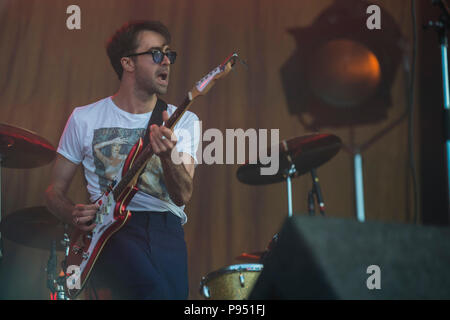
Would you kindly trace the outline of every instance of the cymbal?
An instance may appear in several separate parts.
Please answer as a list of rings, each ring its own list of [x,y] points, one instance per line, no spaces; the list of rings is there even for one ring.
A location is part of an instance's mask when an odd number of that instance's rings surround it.
[[[63,252],[64,248],[60,242],[63,238],[64,230],[64,226],[62,222],[52,214],[43,206],[20,209],[10,214],[5,217],[0,224],[0,230],[3,236],[7,239],[26,246],[39,249],[50,250],[52,241],[56,241],[56,250]]]
[[[35,133],[26,129],[16,127],[6,124],[0,124],[0,158],[2,167],[13,168],[32,168],[42,166],[49,163],[54,159],[56,154],[55,149],[47,140],[39,136]]]
[[[320,166],[328,161],[337,154],[341,147],[342,143],[339,137],[331,134],[310,134],[282,141],[279,145],[279,168],[275,175],[261,175],[260,170],[262,168],[271,166],[270,164],[262,165],[259,160],[254,164],[248,162],[237,169],[237,176],[238,180],[244,183],[252,185],[262,185],[286,181],[287,174],[293,162],[297,171],[290,177],[296,177],[304,174]],[[267,155],[271,154],[269,149]]]

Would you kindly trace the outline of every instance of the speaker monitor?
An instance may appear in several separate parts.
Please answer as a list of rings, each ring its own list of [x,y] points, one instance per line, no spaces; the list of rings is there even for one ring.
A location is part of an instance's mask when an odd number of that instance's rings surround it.
[[[406,299],[450,299],[450,229],[446,227],[420,226],[371,222],[361,223],[353,220],[318,216],[294,216],[286,220],[279,234],[279,239],[274,248],[264,261],[264,268],[248,299]]]

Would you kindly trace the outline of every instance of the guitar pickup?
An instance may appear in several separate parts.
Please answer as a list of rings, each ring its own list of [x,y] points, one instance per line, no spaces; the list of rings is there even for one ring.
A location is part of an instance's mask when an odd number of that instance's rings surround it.
[[[102,224],[103,222],[103,215],[101,213],[97,213],[96,215],[95,222],[97,224]]]

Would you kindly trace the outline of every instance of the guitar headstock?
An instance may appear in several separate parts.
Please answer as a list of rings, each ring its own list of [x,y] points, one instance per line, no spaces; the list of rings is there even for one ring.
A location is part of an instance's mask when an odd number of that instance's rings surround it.
[[[205,95],[211,88],[215,83],[215,81],[223,77],[229,73],[236,62],[239,58],[237,53],[232,53],[225,61],[214,69],[195,84],[195,85],[189,93],[189,99],[192,100],[200,95]]]

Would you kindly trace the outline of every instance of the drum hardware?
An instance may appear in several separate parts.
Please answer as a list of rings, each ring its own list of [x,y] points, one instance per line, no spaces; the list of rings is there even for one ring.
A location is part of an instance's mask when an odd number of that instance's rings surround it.
[[[239,274],[239,281],[242,288],[245,287],[245,279],[241,271]]]
[[[254,263],[232,265],[210,273],[206,276],[202,277],[200,284],[200,294],[207,299],[238,300],[246,299],[250,293],[259,276],[259,275],[263,268],[263,264],[265,260],[271,253],[278,241],[279,237],[278,233],[273,236],[265,251],[254,252],[250,253],[243,253],[235,258],[238,260],[248,261]]]
[[[295,165],[293,162],[288,170],[286,170],[286,181],[287,187],[288,207],[288,216],[291,217],[292,217],[293,213],[292,198],[292,184],[291,177],[294,177],[296,173],[296,170]]]
[[[18,210],[10,214],[4,218],[0,225],[0,230],[5,237],[6,238],[19,244],[34,248],[45,250],[49,250],[49,244],[55,239],[60,239],[62,234],[66,233],[62,222],[52,214],[48,210],[45,206],[38,206],[36,207],[31,207]],[[55,251],[62,251],[66,250],[62,242],[56,242],[55,247]]]
[[[35,133],[29,130],[5,124],[0,124],[0,225],[2,222],[2,214],[1,210],[2,204],[1,181],[2,167],[11,168],[33,168],[47,164],[53,160],[56,154],[55,148],[45,139],[39,136]],[[3,248],[2,229],[0,232],[0,262],[3,256]]]
[[[316,197],[321,214],[324,214],[324,203],[317,174],[316,168],[328,161],[338,153],[342,144],[341,140],[337,136],[329,134],[310,134],[282,141],[278,146],[280,151],[278,155],[279,165],[278,172],[273,175],[262,175],[260,170],[263,166],[259,160],[256,164],[248,162],[237,169],[237,179],[243,183],[253,185],[263,185],[286,181],[288,206],[288,216],[292,217],[293,213],[292,198],[292,179],[309,172],[313,181],[313,186],[308,195],[308,207],[311,214],[315,211],[314,197]],[[265,251],[248,253],[244,252],[235,259],[252,262],[259,262],[259,264],[247,264],[230,266],[211,273],[201,279],[200,292],[206,299],[243,299],[247,298],[262,268],[265,261],[276,245],[279,235],[275,234]]]
[[[287,187],[288,211],[288,216],[291,217],[293,213],[292,202],[292,178],[300,176],[306,173],[310,172],[313,180],[313,189],[309,196],[310,200],[308,204],[312,204],[311,199],[315,195],[319,204],[320,213],[324,214],[324,204],[316,171],[315,169],[328,161],[337,154],[341,147],[342,143],[339,137],[331,134],[309,134],[282,141],[279,145],[279,169],[277,173],[273,175],[261,175],[260,170],[263,166],[259,160],[256,164],[247,163],[239,167],[237,174],[238,180],[244,183],[252,185],[261,185],[277,183],[285,180]]]
[[[316,169],[312,169],[311,172],[312,181],[313,185],[311,191],[308,192],[308,209],[309,215],[315,215],[315,201],[314,197],[316,197],[316,200],[318,204],[319,210],[319,211],[323,217],[325,214],[325,206],[321,191],[320,185],[319,183],[319,179],[316,172]]]
[[[56,243],[56,241],[52,240],[51,245],[50,254],[46,269],[47,275],[47,286],[50,291],[51,299],[54,300],[71,300],[66,296],[65,289],[67,275],[63,271],[61,271],[56,278],[57,268]],[[62,269],[65,270],[65,258],[62,263]]]
[[[264,251],[253,252],[251,253],[245,253],[245,252],[241,254],[234,259],[238,260],[252,262],[263,264],[270,254],[271,254],[277,243],[279,238],[279,234],[277,232],[273,237]]]
[[[61,240],[61,244],[64,248],[65,256],[65,258],[68,256],[70,248],[70,239],[68,233],[68,225],[66,224],[64,224],[64,229],[63,240]],[[63,269],[65,271],[67,266],[65,265],[66,261],[66,259],[64,259],[63,264],[64,262]]]
[[[52,300],[69,300],[65,292],[66,276],[64,272],[57,273],[57,260],[56,251],[64,251],[66,258],[68,253],[70,240],[68,234],[68,225],[63,225],[60,220],[50,213],[46,207],[42,206],[21,209],[10,214],[0,223],[0,229],[6,238],[19,244],[38,249],[49,250],[48,245],[50,242],[50,253],[46,268],[47,278],[47,286],[50,291]],[[65,258],[61,263],[62,270],[66,270],[66,265]],[[59,243],[55,240],[61,237],[63,233],[63,239]]]
[[[206,299],[210,299],[211,297],[209,287],[205,285],[202,285],[202,283],[206,280],[205,277],[202,277],[202,281],[200,286],[201,288],[201,292]]]
[[[47,286],[51,293],[51,300],[71,300],[67,296],[65,290],[67,278],[67,274],[65,272],[67,269],[67,258],[69,251],[70,240],[69,235],[68,225],[64,223],[64,229],[63,238],[60,242],[60,244],[64,250],[64,258],[61,262],[61,270],[58,276],[59,277],[55,277],[57,270],[56,243],[55,239],[51,241],[51,249],[46,271],[47,271]]]

